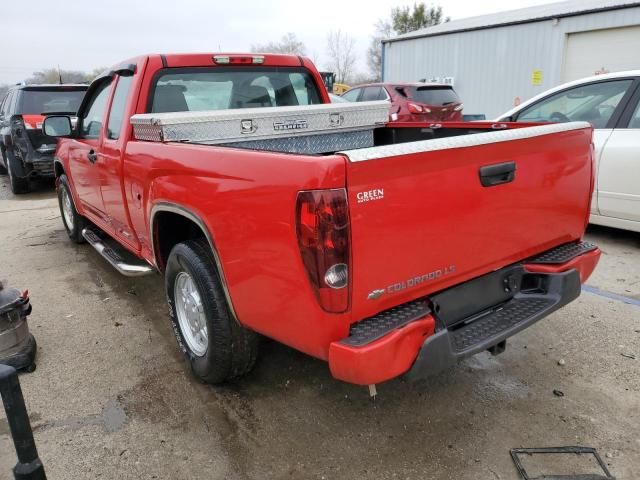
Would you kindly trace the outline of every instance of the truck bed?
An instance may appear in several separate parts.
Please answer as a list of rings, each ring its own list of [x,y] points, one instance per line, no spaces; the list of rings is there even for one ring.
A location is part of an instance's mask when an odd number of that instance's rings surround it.
[[[381,125],[387,107],[385,102],[370,102],[363,104],[341,104],[273,109],[266,108],[237,111],[138,115],[132,118],[138,136],[144,137],[151,125],[155,130],[154,142],[171,143],[168,139],[215,148],[232,146],[252,150],[251,143],[264,147],[266,141],[279,154],[288,143],[299,147],[310,138],[325,149],[301,152],[300,161],[309,155],[342,158],[346,169],[346,189],[349,203],[352,253],[350,305],[352,322],[482,275],[562,244],[580,239],[587,221],[585,207],[590,200],[592,164],[591,147],[591,125],[583,122],[538,125],[480,122]],[[323,142],[328,136],[342,137],[349,143],[348,134],[368,131],[371,135],[371,145],[336,150],[337,143]],[[286,132],[265,130],[274,122],[292,122],[316,116],[310,128]],[[257,114],[259,127],[248,135],[252,138],[238,143],[242,119],[250,119]],[[348,121],[336,126],[329,125],[331,116],[342,111],[352,115]],[[286,110],[273,119],[270,110]],[[379,291],[385,292],[373,302],[370,297]],[[239,131],[235,135],[229,134],[231,127]],[[511,169],[509,173],[500,173],[503,168]],[[190,130],[191,138],[183,138]]]

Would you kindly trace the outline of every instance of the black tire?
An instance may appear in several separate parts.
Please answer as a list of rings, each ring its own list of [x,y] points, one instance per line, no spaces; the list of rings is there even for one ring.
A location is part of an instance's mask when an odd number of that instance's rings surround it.
[[[170,253],[165,273],[165,286],[171,321],[179,346],[183,352],[195,376],[206,383],[217,384],[239,377],[251,371],[257,359],[259,337],[256,333],[241,326],[233,317],[228,306],[227,302],[208,242],[203,240],[192,240],[177,244]],[[206,352],[199,355],[190,347],[183,331],[178,316],[175,294],[176,280],[180,276],[185,279],[184,272],[191,278],[200,298],[207,329]]]
[[[81,231],[88,225],[86,219],[77,212],[69,185],[67,177],[64,173],[58,180],[57,189],[58,202],[63,224],[70,239],[76,243],[84,243],[85,241]],[[64,209],[65,195],[66,195],[70,202],[70,221],[67,220]]]
[[[10,149],[5,152],[5,157],[7,164],[7,172],[9,176],[10,186],[11,189],[14,194],[22,194],[30,192],[29,178],[23,176],[24,170],[19,160],[18,160]]]

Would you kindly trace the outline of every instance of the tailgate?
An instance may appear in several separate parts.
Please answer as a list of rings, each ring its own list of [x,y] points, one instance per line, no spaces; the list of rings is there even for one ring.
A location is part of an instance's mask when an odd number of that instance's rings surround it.
[[[475,134],[341,152],[347,157],[347,183],[351,222],[352,248],[352,309],[354,321],[391,307],[487,273],[582,236],[587,221],[592,183],[591,125],[576,122]]]

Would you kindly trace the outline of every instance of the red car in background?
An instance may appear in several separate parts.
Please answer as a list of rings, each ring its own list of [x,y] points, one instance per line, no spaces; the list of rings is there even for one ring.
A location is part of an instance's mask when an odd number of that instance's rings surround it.
[[[358,86],[351,89],[342,95],[344,99],[353,102],[380,100],[387,100],[391,102],[390,115],[391,121],[410,122],[441,121],[463,121],[462,113],[463,105],[452,86],[443,84],[421,83],[377,83]]]

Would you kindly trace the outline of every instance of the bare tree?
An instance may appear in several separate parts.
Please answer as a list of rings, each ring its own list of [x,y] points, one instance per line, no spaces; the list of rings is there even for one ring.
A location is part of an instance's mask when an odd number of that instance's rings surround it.
[[[25,83],[30,84],[47,84],[70,83],[89,83],[101,73],[108,69],[103,67],[101,68],[96,68],[89,72],[86,72],[74,70],[67,70],[55,68],[47,68],[33,73],[30,77],[25,80]]]
[[[353,73],[356,61],[355,43],[355,39],[339,29],[334,31],[330,31],[327,37],[327,48],[328,68],[336,74],[336,82],[341,83],[345,83],[349,80]]]
[[[33,73],[32,76],[26,79],[26,84],[46,84],[69,83],[77,83],[86,82],[86,73],[81,71],[61,70],[57,68],[48,68]]]
[[[255,44],[251,46],[251,52],[275,53],[301,55],[306,55],[306,48],[305,43],[297,39],[294,33],[289,32],[285,35],[277,42],[271,42],[264,44]]]
[[[393,29],[390,21],[378,20],[375,25],[375,32],[371,37],[370,44],[367,51],[367,62],[371,76],[377,81],[381,80],[382,60],[382,40],[389,38],[393,35]]]
[[[320,55],[314,48],[308,55],[314,65],[318,68],[319,65]]]

